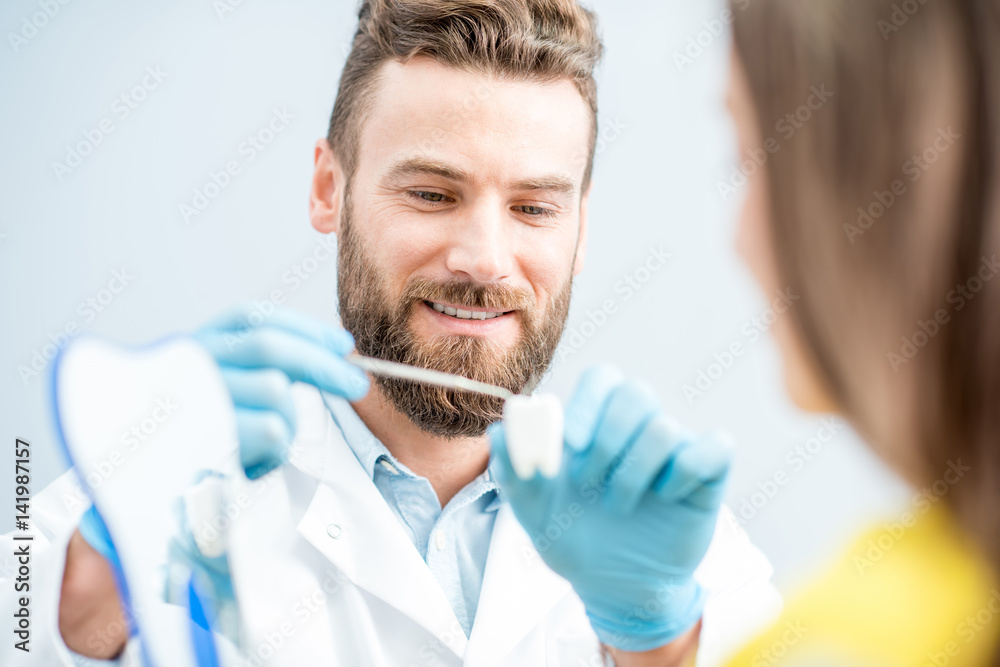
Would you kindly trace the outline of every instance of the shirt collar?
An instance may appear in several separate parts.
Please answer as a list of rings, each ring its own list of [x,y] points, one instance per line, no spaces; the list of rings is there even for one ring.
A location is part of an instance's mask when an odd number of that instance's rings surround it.
[[[494,495],[492,499],[483,510],[486,512],[498,511],[503,501],[500,488],[495,482],[492,482],[493,486],[492,491]]]
[[[358,415],[349,402],[323,393],[323,398],[336,424],[342,432],[344,439],[361,464],[367,476],[374,481],[376,467],[380,461],[387,461],[402,474],[414,478],[418,477],[414,473],[396,459],[380,440],[373,435]],[[493,492],[497,493],[483,511],[494,511],[499,508],[501,501],[499,489],[493,474],[492,467],[488,466],[485,472],[470,483],[469,486],[481,485],[476,496]]]

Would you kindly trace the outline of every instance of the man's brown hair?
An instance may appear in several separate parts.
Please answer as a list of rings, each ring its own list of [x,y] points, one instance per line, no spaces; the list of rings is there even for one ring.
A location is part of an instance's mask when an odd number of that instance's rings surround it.
[[[591,139],[583,179],[584,192],[590,180],[597,129],[597,98],[593,71],[600,58],[602,49],[594,14],[573,0],[363,0],[359,12],[359,25],[344,67],[329,129],[328,140],[350,180],[357,165],[360,130],[372,99],[381,66],[388,61],[406,62],[415,57],[426,56],[458,69],[518,80],[549,81],[572,79],[592,113]]]

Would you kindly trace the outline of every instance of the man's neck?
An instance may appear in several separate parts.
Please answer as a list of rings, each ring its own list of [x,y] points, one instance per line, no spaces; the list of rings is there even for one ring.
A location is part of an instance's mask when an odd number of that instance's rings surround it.
[[[374,383],[371,390],[363,399],[352,405],[358,415],[375,437],[381,441],[394,457],[416,474],[427,478],[435,491],[442,507],[464,487],[487,469],[489,458],[489,446],[487,437],[450,439],[430,434],[420,429],[401,413],[385,398]]]

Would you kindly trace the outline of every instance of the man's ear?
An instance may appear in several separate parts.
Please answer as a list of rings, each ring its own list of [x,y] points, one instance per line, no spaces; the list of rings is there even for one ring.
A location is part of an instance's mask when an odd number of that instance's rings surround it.
[[[346,185],[343,169],[327,140],[323,138],[316,142],[314,161],[314,173],[310,191],[309,206],[309,213],[312,226],[318,231],[325,234],[338,232]]]
[[[582,271],[584,267],[587,247],[588,229],[588,207],[589,197],[594,183],[591,181],[581,198],[580,219],[580,226],[573,271],[574,276],[579,275]]]

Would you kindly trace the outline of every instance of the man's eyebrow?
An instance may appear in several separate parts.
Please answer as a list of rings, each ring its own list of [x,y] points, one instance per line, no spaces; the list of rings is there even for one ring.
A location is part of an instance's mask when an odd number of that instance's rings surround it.
[[[468,173],[459,168],[440,161],[422,157],[404,158],[393,165],[386,174],[387,179],[392,179],[416,175],[427,175],[440,177],[458,183],[470,183],[473,179]],[[577,187],[573,180],[567,177],[559,175],[552,175],[526,179],[513,184],[513,189],[520,191],[546,191],[571,195],[576,193]]]
[[[534,178],[522,181],[513,185],[514,189],[520,191],[546,191],[563,194],[575,194],[577,190],[577,186],[572,179],[562,176],[545,176],[547,177]]]
[[[430,175],[461,183],[466,183],[472,180],[466,172],[455,167],[439,161],[418,157],[400,160],[385,175],[390,179],[415,175]]]

